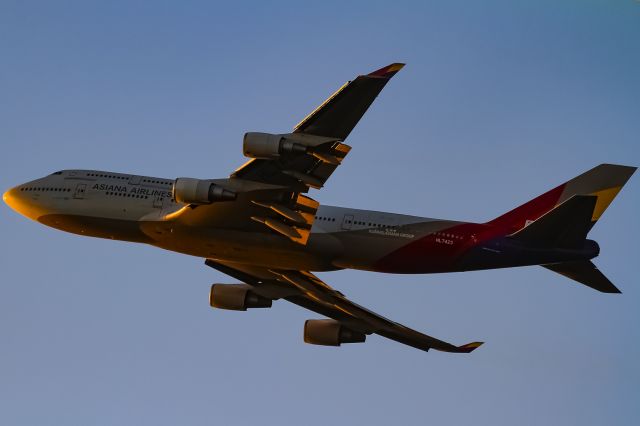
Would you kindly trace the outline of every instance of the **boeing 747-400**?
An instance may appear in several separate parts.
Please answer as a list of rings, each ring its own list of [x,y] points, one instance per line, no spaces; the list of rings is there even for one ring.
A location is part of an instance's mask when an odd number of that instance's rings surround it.
[[[272,307],[272,301],[284,299],[328,318],[307,320],[304,326],[304,341],[313,344],[338,346],[343,343],[363,342],[372,332],[418,349],[468,353],[480,346],[481,341],[456,346],[401,325],[352,302],[347,297],[318,278],[313,272],[353,269],[402,274],[422,274],[539,265],[607,294],[620,292],[590,261],[600,253],[598,244],[586,236],[633,173],[636,167],[603,164],[486,223],[470,223],[322,205],[306,193],[321,188],[352,149],[344,141],[389,80],[404,66],[398,62],[349,81],[298,124],[290,134],[245,133],[242,150],[250,160],[225,179],[203,179],[185,178],[169,179],[91,170],[65,170],[19,185],[4,193],[3,201],[24,216],[51,227],[81,235],[149,244],[168,250],[204,258],[207,265],[230,276],[241,283],[211,285],[210,306],[221,309],[241,310]]]

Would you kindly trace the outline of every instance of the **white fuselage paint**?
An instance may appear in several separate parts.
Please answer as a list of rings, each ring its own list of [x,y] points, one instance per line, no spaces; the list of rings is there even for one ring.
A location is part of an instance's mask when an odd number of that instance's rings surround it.
[[[209,228],[205,229],[177,225],[167,218],[186,207],[173,201],[171,191],[173,180],[134,175],[88,170],[64,170],[13,188],[4,195],[5,202],[20,213],[43,224],[82,235],[148,243],[163,248],[196,256],[239,262],[259,263],[262,258],[265,265],[314,270],[327,270],[347,267],[365,269],[372,259],[383,255],[391,249],[408,243],[418,237],[415,232],[405,229],[415,225],[431,224],[435,232],[441,223],[446,225],[452,222],[413,216],[321,205],[317,211],[308,245],[302,246],[272,232],[240,232],[236,230]]]

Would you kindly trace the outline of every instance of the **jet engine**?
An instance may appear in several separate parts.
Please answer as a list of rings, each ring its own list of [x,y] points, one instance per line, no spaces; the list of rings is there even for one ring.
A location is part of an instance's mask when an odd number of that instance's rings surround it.
[[[172,189],[172,196],[176,202],[186,204],[209,204],[218,201],[231,201],[236,199],[237,195],[234,191],[227,190],[221,186],[216,184],[209,180],[202,180],[191,178],[177,178],[174,182]]]
[[[314,157],[323,162],[338,166],[350,148],[340,143],[337,138],[298,133],[280,134],[273,134],[254,132],[244,134],[243,147],[244,156],[251,158],[270,159],[276,159],[283,155],[309,155]]]
[[[324,319],[322,320],[306,320],[304,327],[304,341],[310,344],[330,346],[339,346],[343,343],[360,343],[366,341],[366,334],[352,330],[346,327],[339,322],[331,319]]]
[[[249,132],[244,135],[243,144],[243,151],[245,156],[252,158],[274,159],[280,157],[281,154],[303,154],[307,153],[307,147],[301,143],[295,142],[284,137],[284,135],[253,132]]]
[[[259,295],[251,290],[250,286],[243,284],[213,284],[210,291],[210,306],[221,309],[245,311],[249,308],[268,308],[272,306],[272,300]]]

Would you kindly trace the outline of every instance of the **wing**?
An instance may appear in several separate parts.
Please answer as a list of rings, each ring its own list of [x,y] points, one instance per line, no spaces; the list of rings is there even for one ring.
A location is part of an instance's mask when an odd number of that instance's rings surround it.
[[[366,75],[358,77],[354,80],[345,84],[305,118],[295,127],[294,132],[333,137],[344,141],[392,76],[405,66],[401,63],[394,63]]]
[[[234,172],[229,179],[211,180],[215,185],[238,194],[234,201],[186,207],[164,216],[161,220],[184,222],[194,225],[241,230],[241,231],[277,234],[299,244],[306,245],[319,203],[304,195],[311,188],[320,189],[349,152],[351,147],[342,143],[392,76],[404,66],[396,63],[355,79],[341,88],[297,125],[293,133],[282,135],[271,135],[248,133],[244,139],[251,135],[264,135],[277,143],[285,142],[296,148],[269,158],[254,158]]]
[[[205,263],[209,266],[248,284],[261,296],[271,299],[278,299],[283,298],[293,303],[337,321],[343,326],[350,330],[368,335],[374,333],[413,347],[426,351],[432,348],[441,351],[459,353],[470,353],[483,343],[475,342],[460,346],[456,346],[421,333],[392,321],[348,300],[343,294],[335,290],[311,273],[306,271],[280,270],[275,270],[249,265],[243,265],[209,259]]]
[[[310,187],[321,188],[351,148],[342,143],[350,133],[387,83],[405,64],[394,63],[366,75],[359,76],[354,80],[346,83],[299,123],[294,130],[294,134],[324,137],[335,142],[329,144],[327,150],[329,155],[336,157],[338,161],[324,161],[325,159],[309,156],[282,158],[276,160],[252,159],[233,173],[232,177],[258,181],[272,184],[291,185],[299,181]]]

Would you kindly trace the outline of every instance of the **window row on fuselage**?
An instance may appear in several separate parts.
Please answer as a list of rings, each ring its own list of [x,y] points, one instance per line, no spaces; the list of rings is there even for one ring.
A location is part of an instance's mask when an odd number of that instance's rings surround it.
[[[130,176],[121,176],[108,174],[98,173],[87,173],[87,176],[92,177],[99,177],[115,179],[124,180],[128,180]]]
[[[57,187],[23,187],[19,189],[21,190],[19,191],[27,191],[46,192],[71,192],[71,188]]]
[[[95,177],[112,179],[123,180],[127,180],[131,179],[131,176],[125,175],[117,175],[105,173],[86,173],[86,177]],[[150,179],[144,178],[146,179],[142,179],[142,183],[154,184],[167,186],[171,186],[173,183],[173,181],[160,179]]]
[[[355,220],[347,220],[346,223],[349,224],[365,226],[374,227],[380,227],[391,226],[372,222],[368,222]]]
[[[109,196],[117,196],[129,198],[148,199],[149,197],[145,195],[127,193],[119,192],[114,192],[108,191],[104,193]]]
[[[352,225],[358,225],[372,227],[386,227],[391,225],[387,225],[379,223],[363,221],[350,219],[345,220],[345,224]],[[316,220],[332,222],[336,222],[336,218],[321,216],[315,216]]]
[[[168,186],[172,186],[173,182],[173,181],[160,180],[148,179],[143,179],[142,182],[145,183],[158,184]]]
[[[318,220],[324,221],[335,222],[335,220],[337,219],[328,217],[320,216],[315,216],[315,219]]]
[[[438,236],[436,237],[441,237],[453,239],[457,239],[461,240],[465,238],[464,237],[460,235],[446,232],[436,232],[432,235]]]

